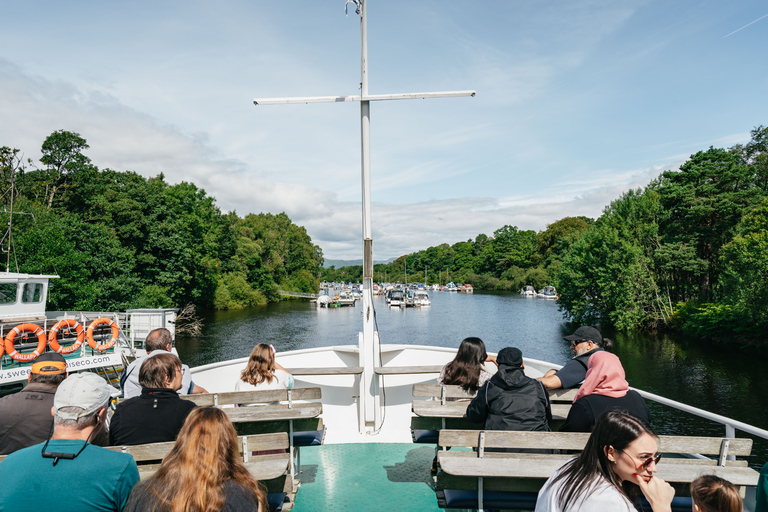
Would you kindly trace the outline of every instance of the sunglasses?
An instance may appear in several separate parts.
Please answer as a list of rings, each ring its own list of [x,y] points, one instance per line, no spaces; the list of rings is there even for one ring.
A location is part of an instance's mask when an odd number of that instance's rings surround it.
[[[640,465],[640,469],[642,470],[646,470],[651,464],[651,463],[658,464],[662,457],[661,453],[656,454],[656,455],[649,457],[643,461]]]
[[[591,340],[582,339],[581,340],[577,340],[571,341],[570,346],[573,347],[586,342],[590,341]]]

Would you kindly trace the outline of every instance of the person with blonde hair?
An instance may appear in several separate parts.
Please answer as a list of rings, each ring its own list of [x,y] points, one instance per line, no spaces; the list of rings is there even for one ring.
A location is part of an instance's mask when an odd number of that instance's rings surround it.
[[[278,363],[275,360],[275,350],[273,346],[262,343],[258,343],[253,349],[249,357],[247,364],[235,386],[235,391],[244,391],[278,389],[291,389],[294,383],[293,376]]]
[[[252,511],[267,512],[268,508],[264,491],[242,463],[238,450],[237,435],[231,422],[225,413],[217,408],[195,408],[189,415],[174,445],[155,474],[135,487],[126,505],[125,512],[154,511],[163,512],[202,511]]]
[[[730,482],[714,475],[702,475],[692,482],[690,486],[691,495],[693,500],[693,508],[694,512],[742,512],[743,508],[743,504],[738,489]]]

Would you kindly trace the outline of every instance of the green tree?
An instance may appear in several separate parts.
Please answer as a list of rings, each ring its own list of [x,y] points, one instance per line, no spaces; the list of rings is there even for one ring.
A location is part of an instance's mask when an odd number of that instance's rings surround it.
[[[58,130],[47,137],[41,147],[42,156],[39,160],[45,165],[44,174],[45,196],[49,210],[53,205],[56,193],[65,186],[71,176],[81,170],[88,168],[91,164],[90,159],[82,154],[83,150],[89,148],[86,140],[76,133],[63,130]]]

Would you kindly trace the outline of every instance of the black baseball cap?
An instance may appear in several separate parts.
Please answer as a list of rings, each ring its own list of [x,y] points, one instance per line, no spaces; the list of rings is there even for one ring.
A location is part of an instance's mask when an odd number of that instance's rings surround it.
[[[522,367],[523,364],[522,353],[519,349],[512,347],[507,347],[498,352],[496,360],[497,364],[501,366],[502,365],[513,367]]]
[[[599,331],[595,328],[590,326],[581,326],[571,335],[564,337],[564,340],[571,342],[575,342],[583,340],[586,341],[591,341],[598,345],[602,345],[603,340],[602,336]]]

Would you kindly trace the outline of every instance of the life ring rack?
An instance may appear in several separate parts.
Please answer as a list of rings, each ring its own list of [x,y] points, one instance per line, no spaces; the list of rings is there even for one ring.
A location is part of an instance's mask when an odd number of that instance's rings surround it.
[[[103,317],[95,320],[88,325],[86,332],[86,340],[91,348],[97,351],[105,351],[113,347],[116,343],[119,336],[119,329],[117,323],[113,320],[107,317]],[[95,341],[93,333],[95,328],[104,325],[111,327],[112,337],[107,343],[99,344]]]
[[[45,351],[47,340],[44,330],[38,325],[29,323],[25,323],[17,326],[10,330],[5,339],[4,345],[5,351],[12,359],[18,362],[27,362],[32,361]],[[23,333],[31,333],[38,337],[38,347],[32,352],[24,354],[17,351],[14,345],[15,338]]]
[[[85,337],[85,331],[82,325],[74,319],[64,319],[55,324],[55,325],[49,332],[48,339],[48,343],[52,351],[61,354],[69,354],[79,349],[84,341]],[[72,329],[73,327],[77,335],[76,341],[72,344],[67,346],[61,346],[57,340],[57,334],[63,329]]]

